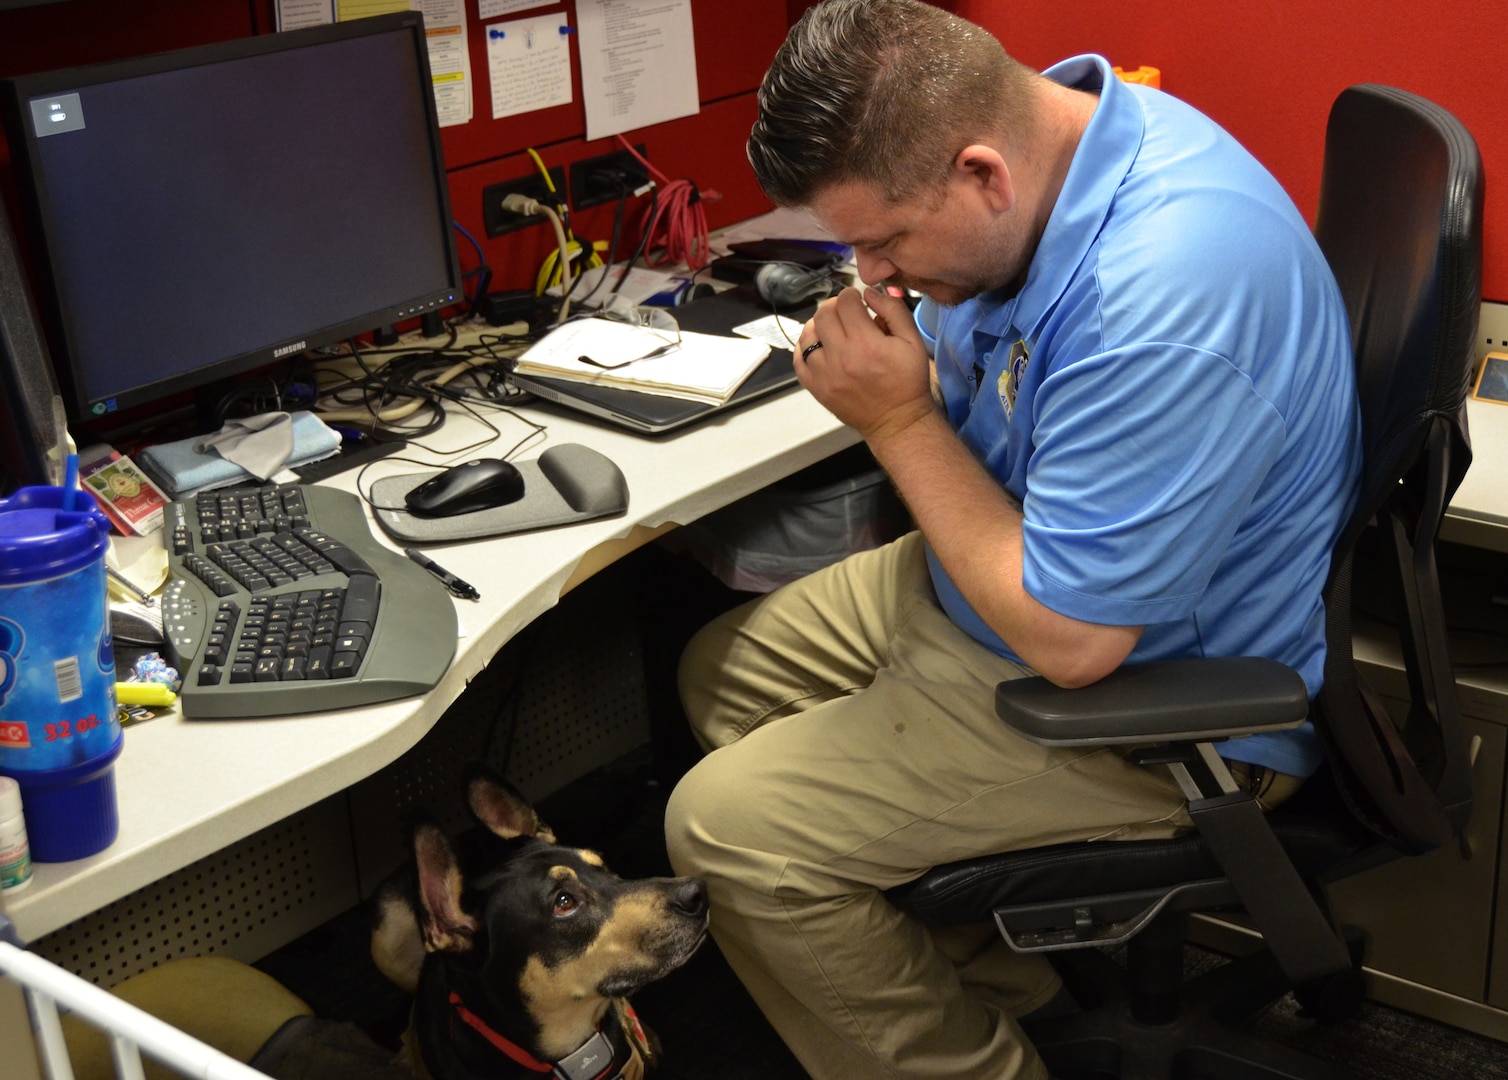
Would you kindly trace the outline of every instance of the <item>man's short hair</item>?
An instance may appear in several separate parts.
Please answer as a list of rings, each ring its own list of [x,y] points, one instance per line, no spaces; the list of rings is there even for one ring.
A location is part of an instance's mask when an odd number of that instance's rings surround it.
[[[868,181],[894,203],[943,181],[960,149],[986,137],[1008,138],[1030,121],[1028,84],[1034,73],[1008,56],[997,40],[981,27],[917,0],[827,0],[803,14],[778,52],[758,91],[759,113],[748,143],[748,156],[763,190],[778,205],[805,206],[826,185],[848,181]]]

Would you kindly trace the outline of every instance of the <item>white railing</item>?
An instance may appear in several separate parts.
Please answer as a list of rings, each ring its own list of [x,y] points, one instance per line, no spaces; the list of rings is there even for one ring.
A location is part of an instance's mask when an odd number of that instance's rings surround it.
[[[107,1034],[118,1080],[144,1080],[142,1052],[181,1075],[208,1080],[268,1080],[262,1073],[209,1046],[81,978],[4,940],[0,940],[0,975],[18,981],[26,997],[38,1052],[47,1080],[75,1080],[64,1039],[58,1008],[59,1004]],[[0,915],[0,933],[8,929],[4,915]]]

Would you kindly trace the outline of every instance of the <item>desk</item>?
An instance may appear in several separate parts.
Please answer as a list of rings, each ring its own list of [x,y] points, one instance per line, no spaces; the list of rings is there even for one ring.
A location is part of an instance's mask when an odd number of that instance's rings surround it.
[[[443,681],[423,696],[354,710],[280,719],[188,722],[172,713],[129,729],[115,770],[121,823],[119,839],[102,853],[77,862],[38,865],[30,887],[5,902],[22,938],[32,941],[338,792],[394,761],[418,741],[506,642],[555,603],[567,588],[667,527],[692,520],[855,443],[858,437],[799,389],[709,420],[670,437],[646,439],[545,410],[529,414],[549,426],[548,441],[524,453],[529,458],[551,445],[574,442],[590,446],[617,463],[626,477],[630,498],[626,517],[434,549],[436,560],[481,590],[481,602],[455,601],[461,628],[457,654]],[[353,471],[331,479],[331,484],[353,491]],[[388,472],[416,471],[418,467],[394,465]],[[378,539],[398,549],[373,523]],[[512,444],[505,426],[500,446]],[[368,481],[387,473],[372,469]]]
[[[1508,485],[1505,481],[1505,473],[1508,469],[1508,404],[1472,400],[1468,400],[1468,423],[1473,450],[1473,463],[1452,500],[1442,527],[1442,539],[1494,551],[1508,552]]]

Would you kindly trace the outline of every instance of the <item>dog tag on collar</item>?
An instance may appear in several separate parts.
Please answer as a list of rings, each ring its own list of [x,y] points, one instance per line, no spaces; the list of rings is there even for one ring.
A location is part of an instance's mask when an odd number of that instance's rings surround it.
[[[622,1073],[608,1071],[613,1062],[613,1048],[608,1039],[599,1031],[578,1049],[555,1063],[554,1071],[559,1080],[618,1080]]]

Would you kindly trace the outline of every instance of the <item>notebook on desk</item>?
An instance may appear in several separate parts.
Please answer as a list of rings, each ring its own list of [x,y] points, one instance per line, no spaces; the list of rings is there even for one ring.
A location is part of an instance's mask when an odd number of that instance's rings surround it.
[[[725,403],[714,405],[611,387],[514,373],[509,378],[519,389],[528,391],[543,400],[641,434],[657,435],[671,432],[797,385],[790,350],[775,348]],[[737,288],[673,308],[673,313],[683,330],[729,336],[732,328],[772,314],[752,290]],[[791,316],[802,321],[811,314],[808,309]]]

